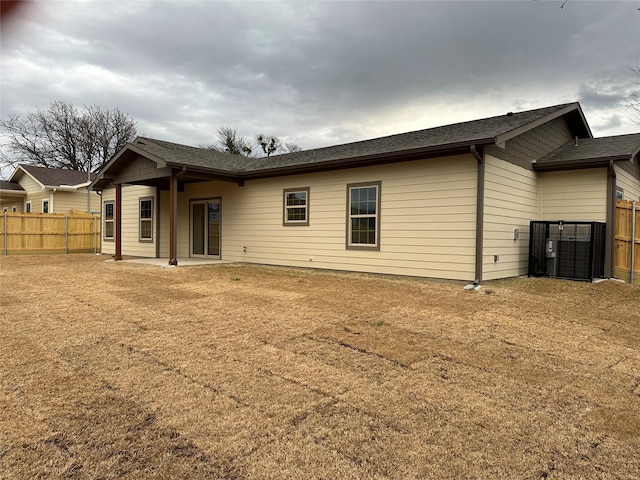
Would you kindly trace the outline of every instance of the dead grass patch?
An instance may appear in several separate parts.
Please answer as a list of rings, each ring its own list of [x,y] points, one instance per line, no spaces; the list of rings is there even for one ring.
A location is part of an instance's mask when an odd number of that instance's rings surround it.
[[[65,478],[92,479],[127,478],[259,479],[339,478],[639,478],[640,469],[640,288],[609,282],[591,284],[537,279],[515,279],[493,283],[477,293],[464,292],[460,285],[412,279],[252,266],[224,265],[169,269],[109,262],[93,255],[0,257],[0,479]]]

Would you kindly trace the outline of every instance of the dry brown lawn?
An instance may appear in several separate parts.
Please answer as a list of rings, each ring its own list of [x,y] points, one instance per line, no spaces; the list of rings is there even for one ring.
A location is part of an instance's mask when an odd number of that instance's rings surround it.
[[[171,269],[112,262],[93,255],[17,256],[0,258],[0,479],[72,478],[85,479],[226,479],[599,478],[640,478],[640,288],[614,282],[594,284],[525,278],[486,284],[480,292],[468,293],[458,284],[398,278],[254,266],[220,265]]]

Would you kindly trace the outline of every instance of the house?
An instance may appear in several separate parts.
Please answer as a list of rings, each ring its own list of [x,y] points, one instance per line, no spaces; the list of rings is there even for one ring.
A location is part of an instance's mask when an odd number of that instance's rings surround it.
[[[40,167],[21,163],[14,171],[9,181],[0,181],[0,207],[3,211],[16,212],[47,213],[66,213],[72,210],[95,212],[100,212],[100,196],[89,188],[90,182],[87,177],[87,173],[73,170]],[[91,174],[91,180],[95,179],[95,174]]]
[[[636,200],[640,197],[640,134],[594,139],[579,103],[570,103],[341,145],[263,158],[248,158],[141,137],[126,146],[101,169],[91,187],[101,191],[103,204],[103,252],[119,259],[124,255],[166,258],[173,264],[180,257],[204,257],[244,262],[416,276],[469,281],[480,281],[527,274],[529,221],[555,219],[600,221],[612,226],[615,196]],[[613,228],[608,228],[605,272],[612,276]]]

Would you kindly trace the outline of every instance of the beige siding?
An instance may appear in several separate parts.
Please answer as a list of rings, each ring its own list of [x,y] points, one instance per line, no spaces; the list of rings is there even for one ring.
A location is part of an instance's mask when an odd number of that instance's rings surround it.
[[[18,182],[27,192],[24,202],[31,201],[31,213],[42,213],[42,200],[50,200],[50,213],[51,211],[51,204],[50,191],[43,189],[39,184],[26,174],[23,174],[19,176]]]
[[[147,257],[156,257],[156,225],[157,217],[155,213],[157,201],[155,199],[156,188],[152,187],[132,185],[125,185],[122,189],[122,239],[121,243],[123,255]],[[139,239],[139,198],[154,197],[153,234],[154,237],[152,242],[145,241],[141,242]],[[115,245],[113,241],[103,240],[102,253],[107,254],[115,254]],[[115,201],[115,188],[103,190],[103,201]]]
[[[634,177],[629,173],[616,165],[615,167],[616,179],[616,185],[623,189],[624,200],[636,201],[640,200],[640,180]]]
[[[49,213],[53,212],[52,208],[54,207],[52,200],[51,192],[46,190],[36,190],[38,191],[28,192],[24,202],[31,201],[31,213],[42,213],[42,204],[43,200],[49,200],[50,204]]]
[[[528,274],[528,254],[529,222],[539,217],[537,175],[533,172],[487,155],[485,171],[483,263],[483,279],[488,280]],[[519,238],[514,240],[514,229],[519,229]]]
[[[273,264],[468,280],[473,279],[475,258],[476,162],[470,155],[314,174],[250,181],[243,187],[228,183],[210,182],[186,185],[185,192],[178,195],[179,221],[178,256],[187,256],[189,252],[189,199],[222,198],[222,258],[226,260]],[[346,184],[381,181],[381,214],[380,251],[346,250]],[[309,226],[282,226],[283,188],[309,187]],[[165,221],[168,195],[163,192],[161,206],[163,210],[161,250],[163,256],[168,250],[168,225]]]
[[[73,209],[85,212],[87,211],[87,190],[80,190],[75,192],[60,191],[52,192],[53,196],[54,210],[52,213],[66,213]],[[95,191],[90,193],[91,203],[91,212],[100,212],[100,198]]]
[[[607,168],[603,168],[540,173],[541,220],[606,221],[607,189]]]

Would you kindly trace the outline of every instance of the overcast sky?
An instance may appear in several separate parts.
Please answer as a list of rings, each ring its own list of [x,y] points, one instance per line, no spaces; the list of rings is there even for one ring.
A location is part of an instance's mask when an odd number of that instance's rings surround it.
[[[77,105],[116,106],[137,121],[138,134],[191,145],[213,143],[218,127],[235,127],[245,137],[265,132],[308,149],[579,100],[595,137],[640,131],[632,110],[621,105],[640,79],[627,68],[640,62],[640,1],[570,1],[560,10],[563,0],[408,2],[323,2],[111,1],[32,1],[2,22],[1,55],[1,115],[26,114],[59,99]]]

